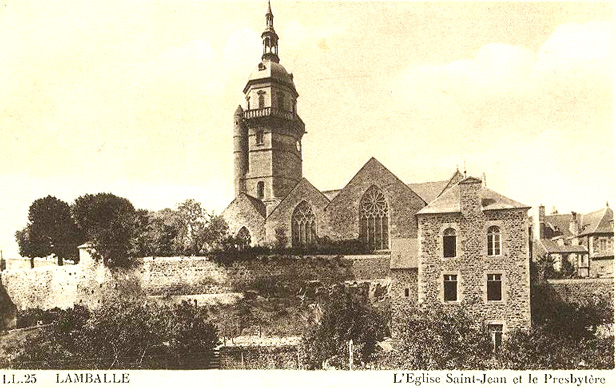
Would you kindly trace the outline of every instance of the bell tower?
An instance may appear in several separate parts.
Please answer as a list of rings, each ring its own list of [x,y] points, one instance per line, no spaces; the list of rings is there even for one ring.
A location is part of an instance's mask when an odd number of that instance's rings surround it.
[[[263,53],[260,62],[250,75],[243,91],[245,95],[245,108],[238,107],[234,116],[234,149],[235,191],[236,195],[242,192],[261,200],[266,204],[268,209],[273,208],[302,179],[302,156],[301,141],[305,131],[305,126],[297,112],[297,101],[298,95],[293,80],[293,76],[279,63],[278,48],[279,38],[274,29],[273,21],[274,17],[268,0],[268,8],[265,17],[265,29],[262,34]]]

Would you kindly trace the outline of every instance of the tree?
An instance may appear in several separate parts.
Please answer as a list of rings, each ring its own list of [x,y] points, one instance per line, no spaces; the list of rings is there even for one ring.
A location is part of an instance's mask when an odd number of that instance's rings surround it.
[[[445,308],[439,305],[403,309],[400,313],[404,314],[403,323],[400,328],[399,342],[388,360],[388,367],[418,370],[469,369],[489,369],[493,362],[493,345],[486,328],[471,319],[461,307],[451,308]]]
[[[206,214],[200,203],[192,199],[188,199],[178,205],[177,212],[180,220],[181,226],[179,237],[179,242],[181,245],[183,253],[191,255],[198,255],[202,250],[205,242],[206,224],[207,223]]]
[[[93,256],[97,259],[102,260],[107,267],[125,267],[130,266],[131,240],[134,235],[135,223],[135,209],[129,200],[109,193],[100,193],[95,195],[87,194],[77,198],[71,208],[71,212],[77,225],[84,233],[87,239],[93,246]]]
[[[205,211],[199,202],[193,199],[188,199],[178,205],[176,213],[179,226],[178,234],[176,238],[176,244],[182,253],[192,255],[202,254],[215,248],[219,248],[223,243],[229,234],[228,226],[222,217]]]
[[[52,196],[36,199],[30,206],[28,216],[28,224],[25,229],[16,232],[16,237],[19,247],[19,251],[22,256],[33,258],[38,257],[45,257],[53,254],[57,256],[61,266],[63,259],[78,259],[78,253],[77,246],[83,242],[83,236],[71,217],[70,208],[67,203]]]
[[[330,300],[325,302],[323,315],[321,321],[307,329],[302,338],[301,349],[301,355],[306,366],[311,369],[320,369],[324,363],[338,368],[347,368],[349,355],[348,348],[349,340],[353,340],[353,358],[361,363],[368,361],[375,351],[377,342],[383,339],[386,333],[387,321],[387,316],[366,302],[362,300],[362,296],[346,291],[332,295]]]

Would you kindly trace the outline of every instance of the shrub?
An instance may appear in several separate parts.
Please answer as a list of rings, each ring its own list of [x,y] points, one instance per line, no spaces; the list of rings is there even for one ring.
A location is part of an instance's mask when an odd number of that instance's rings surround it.
[[[11,354],[10,367],[15,368],[68,369],[85,369],[178,368],[187,368],[196,369],[206,367],[214,349],[218,342],[218,335],[214,326],[207,322],[195,306],[185,303],[171,307],[147,303],[143,301],[115,300],[104,304],[103,307],[90,313],[86,308],[80,306],[60,312],[51,326],[41,329],[34,335],[27,338],[24,343],[14,344],[7,352]]]
[[[386,362],[390,368],[400,368],[416,370],[469,369],[487,369],[494,364],[491,338],[484,327],[471,319],[461,307],[449,308],[437,305],[426,307],[417,307],[402,311],[403,316],[398,343]]]
[[[300,356],[304,365],[309,369],[319,369],[325,365],[329,365],[338,368],[347,368],[349,354],[348,349],[349,340],[353,340],[353,351],[354,359],[358,364],[362,364],[370,360],[376,350],[377,342],[383,339],[387,332],[387,315],[363,301],[361,297],[350,292],[344,292],[340,294],[334,294],[329,301],[324,302],[324,312],[320,322],[309,327],[303,335],[300,350]]]
[[[549,326],[538,325],[528,330],[520,330],[512,333],[505,343],[500,359],[503,368],[525,370],[548,369],[614,369],[614,337],[602,338],[591,337],[587,338],[576,338],[554,331]]]

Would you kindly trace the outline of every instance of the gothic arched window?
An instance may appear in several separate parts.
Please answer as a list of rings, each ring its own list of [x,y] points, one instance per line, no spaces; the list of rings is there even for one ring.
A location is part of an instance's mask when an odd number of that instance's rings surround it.
[[[389,220],[388,205],[382,192],[377,186],[371,186],[366,192],[362,198],[360,204],[359,214],[360,222],[360,239],[369,250],[380,250],[389,249]]]
[[[292,216],[292,247],[302,247],[314,245],[316,242],[316,218],[311,206],[308,202],[302,201],[295,209]]]
[[[245,249],[251,246],[251,236],[249,230],[244,226],[242,226],[238,232],[236,236],[236,237],[238,241],[238,248],[241,249]]]

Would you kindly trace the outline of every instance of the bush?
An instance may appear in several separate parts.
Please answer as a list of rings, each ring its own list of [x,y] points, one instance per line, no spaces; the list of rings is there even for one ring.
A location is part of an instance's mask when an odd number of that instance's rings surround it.
[[[320,255],[344,255],[367,254],[369,252],[361,242],[355,239],[334,241],[328,238],[319,239],[318,243],[312,246],[298,247],[285,247],[278,243],[271,245],[258,246],[243,248],[241,242],[233,237],[229,237],[221,244],[219,248],[210,251],[210,259],[224,265],[228,265],[238,261],[246,261],[253,260],[260,256],[277,255],[290,258],[299,256]]]
[[[17,313],[17,322],[16,327],[21,328],[30,327],[38,325],[39,323],[44,324],[48,324],[52,323],[57,320],[59,316],[63,311],[62,309],[56,308],[49,310],[45,310],[38,308],[28,308],[30,309],[20,310]]]
[[[334,294],[331,299],[325,302],[323,316],[318,323],[309,327],[303,335],[300,350],[300,356],[305,367],[309,369],[319,369],[326,365],[342,369],[348,368],[349,353],[348,348],[349,340],[353,340],[353,359],[359,364],[363,364],[369,361],[376,351],[377,342],[383,339],[387,333],[387,324],[388,316],[384,311],[380,311],[363,301],[361,297],[350,292],[344,292],[340,294]]]
[[[404,316],[400,329],[399,342],[386,361],[389,368],[399,368],[415,370],[472,369],[489,369],[494,363],[491,338],[485,327],[472,320],[461,307],[449,308],[438,305],[427,307],[408,309],[401,312]]]
[[[513,332],[505,343],[500,359],[503,368],[525,370],[550,369],[614,369],[614,337],[602,338],[576,338],[554,331],[550,327],[538,325],[527,331],[519,331]]]
[[[11,368],[68,369],[81,369],[186,368],[195,369],[207,367],[213,348],[218,344],[218,335],[215,327],[206,321],[196,306],[186,303],[170,307],[146,303],[142,301],[115,300],[107,303],[101,308],[91,313],[85,308],[80,306],[60,312],[51,326],[42,329],[35,335],[27,338],[24,344],[14,344],[8,351],[11,356],[10,364]]]
[[[570,337],[577,340],[584,338],[594,338],[598,327],[614,323],[614,308],[612,303],[601,298],[597,297],[588,297],[583,302],[577,303],[571,303],[560,300],[555,300],[551,294],[552,290],[550,285],[546,283],[540,284],[533,284],[531,305],[533,324],[543,326],[552,331],[562,336]]]

